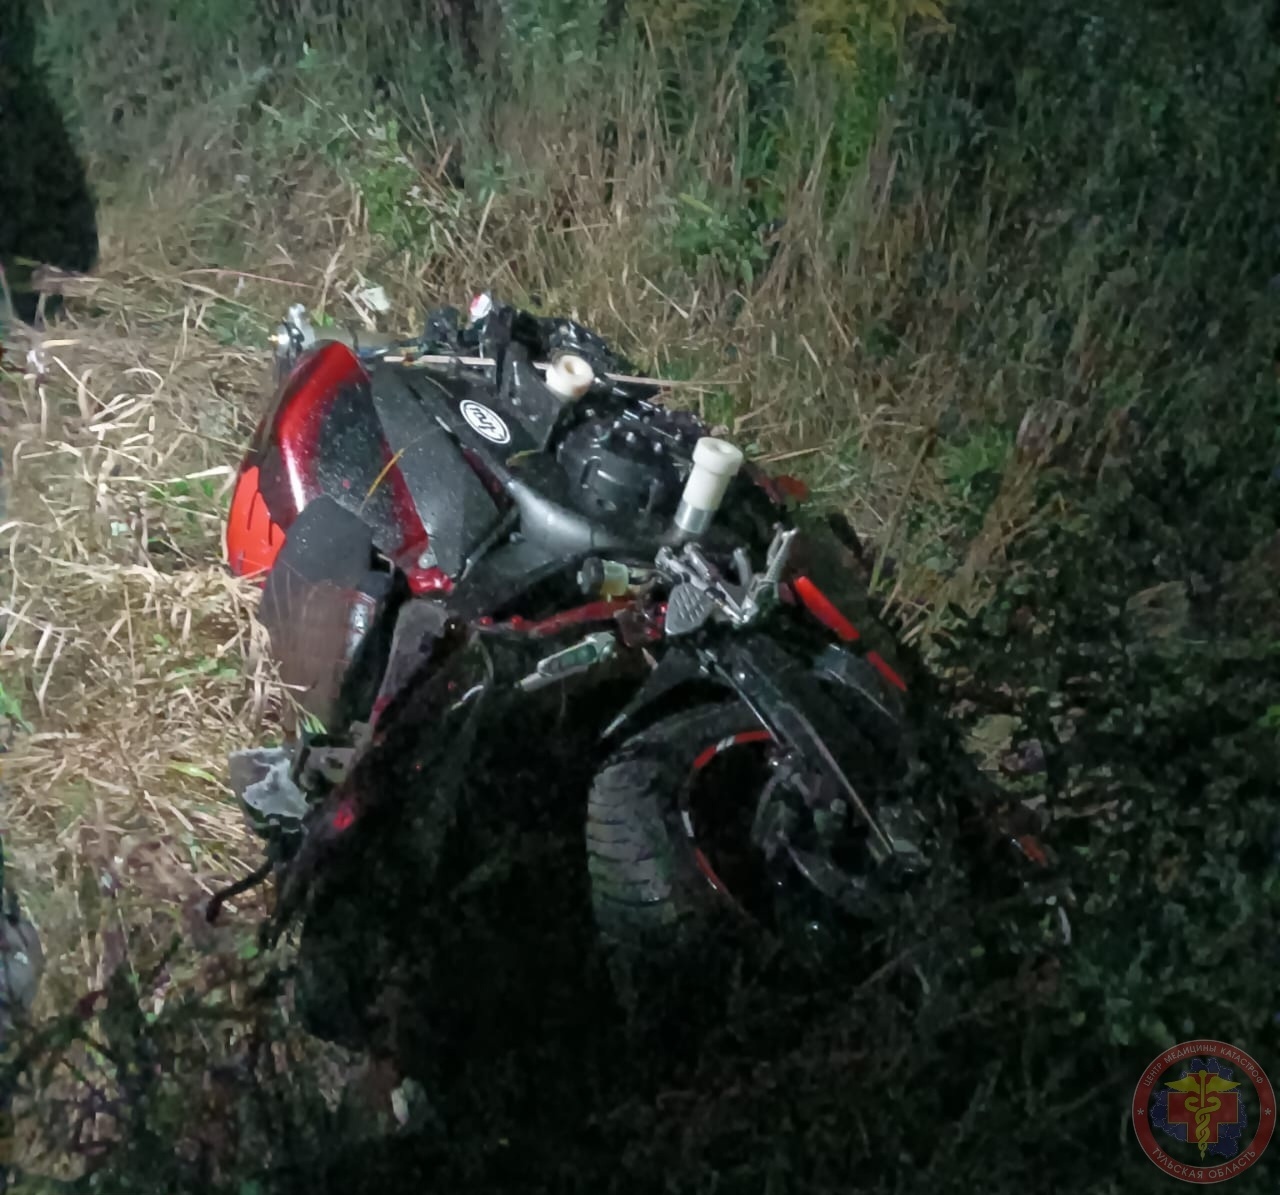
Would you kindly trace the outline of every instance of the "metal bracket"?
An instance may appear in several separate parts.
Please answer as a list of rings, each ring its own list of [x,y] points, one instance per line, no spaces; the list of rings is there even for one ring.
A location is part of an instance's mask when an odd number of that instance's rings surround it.
[[[598,632],[587,636],[582,640],[539,661],[534,671],[516,683],[523,692],[529,692],[582,672],[612,657],[616,650],[616,639],[613,632]]]
[[[302,353],[315,345],[317,337],[303,304],[297,303],[290,306],[273,339],[276,349],[275,356],[277,377],[280,381],[288,374]]]
[[[679,554],[668,547],[660,548],[655,562],[660,573],[674,583],[669,597],[665,630],[669,636],[686,634],[699,629],[713,614],[739,628],[749,625],[777,599],[779,583],[787,565],[797,530],[779,528],[767,552],[764,572],[755,573],[746,554],[740,547],[733,555],[737,584],[727,581],[694,542],[686,543]]]
[[[251,829],[261,837],[269,837],[274,833],[294,834],[299,832],[309,807],[306,796],[290,776],[293,761],[290,753],[282,748],[259,748],[233,752],[229,758],[229,775],[232,787],[240,801]]]

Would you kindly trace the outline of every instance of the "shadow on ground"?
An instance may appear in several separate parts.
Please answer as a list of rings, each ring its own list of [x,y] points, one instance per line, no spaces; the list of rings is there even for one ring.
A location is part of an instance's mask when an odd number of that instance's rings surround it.
[[[80,272],[91,270],[97,258],[98,242],[95,208],[86,174],[43,70],[36,61],[36,27],[28,0],[7,0],[0,8],[0,263],[4,268],[18,317],[29,322],[36,316],[38,300],[31,277],[34,266],[49,265]]]

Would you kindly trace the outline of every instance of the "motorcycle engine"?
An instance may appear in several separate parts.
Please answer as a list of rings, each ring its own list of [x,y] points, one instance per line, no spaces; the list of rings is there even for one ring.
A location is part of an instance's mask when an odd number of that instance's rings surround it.
[[[700,423],[686,412],[671,412],[646,404],[640,409],[633,407],[621,415],[586,412],[586,418],[565,435],[556,456],[568,479],[576,508],[589,517],[606,521],[621,514],[632,518],[637,514],[666,521],[673,517],[692,464],[692,450],[702,430]]]

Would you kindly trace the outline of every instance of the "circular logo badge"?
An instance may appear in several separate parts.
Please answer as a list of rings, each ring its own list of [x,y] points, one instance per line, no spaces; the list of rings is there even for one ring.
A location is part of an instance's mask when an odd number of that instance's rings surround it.
[[[493,443],[504,444],[510,441],[510,432],[504,421],[498,414],[475,400],[465,400],[460,405],[460,412],[470,427],[480,435]]]
[[[1257,1161],[1271,1139],[1276,1119],[1275,1093],[1268,1078],[1256,1061],[1239,1048],[1215,1040],[1195,1040],[1176,1045],[1156,1058],[1145,1070],[1135,1089],[1132,1105],[1133,1124],[1144,1153],[1165,1173],[1189,1183],[1207,1184],[1220,1182],[1243,1173]]]

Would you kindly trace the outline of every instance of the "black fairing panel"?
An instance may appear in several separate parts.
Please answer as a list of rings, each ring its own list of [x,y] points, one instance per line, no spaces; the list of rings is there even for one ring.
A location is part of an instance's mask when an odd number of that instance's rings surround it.
[[[556,553],[530,540],[520,540],[503,546],[483,557],[454,590],[450,600],[450,608],[457,617],[465,621],[484,615],[502,616],[507,605],[547,578],[567,570],[577,558]]]
[[[322,496],[311,502],[295,521],[264,587],[263,607],[268,606],[268,599],[285,573],[298,580],[310,583],[329,581],[341,587],[357,587],[369,569],[373,558],[374,540],[370,527],[355,513],[344,509],[330,497]]]
[[[484,459],[504,463],[512,458],[547,447],[565,409],[564,401],[552,393],[534,368],[524,345],[510,344],[504,352],[495,378],[490,369],[479,375],[473,371],[451,373],[418,371],[406,374],[407,384],[463,445],[479,453]],[[480,435],[465,414],[465,404],[476,404],[499,417],[506,429],[505,440]]]
[[[407,376],[405,384],[417,395],[426,410],[453,434],[461,445],[476,452],[484,459],[501,463],[512,457],[540,449],[541,443],[526,430],[518,411],[513,409],[501,392],[495,396],[490,380],[479,378],[473,379],[464,375],[434,374],[423,370]],[[501,418],[508,434],[506,441],[498,442],[480,435],[463,416],[463,403],[476,403]]]
[[[399,373],[375,373],[374,402],[389,449],[397,458],[397,465],[424,528],[438,567],[451,576],[458,576],[470,554],[492,530],[499,515],[498,507],[477,475],[462,456],[457,442],[437,421]]]
[[[378,613],[392,593],[391,575],[371,568],[374,549],[370,528],[357,516],[323,495],[310,503],[296,519],[265,583],[258,617],[271,638],[273,655],[279,660],[281,679],[297,691],[302,706],[328,726],[340,718],[344,680],[376,622]]]

